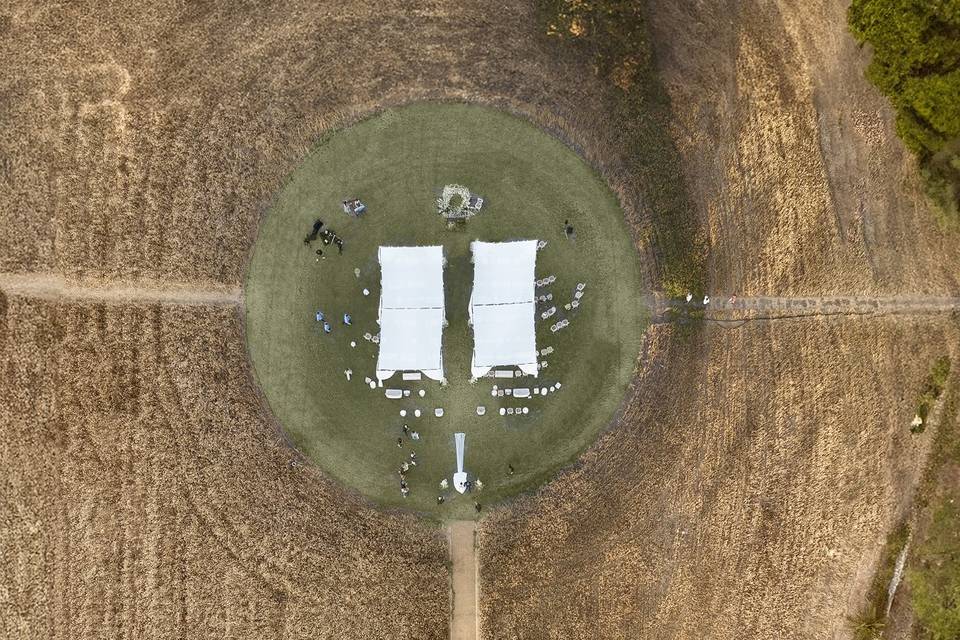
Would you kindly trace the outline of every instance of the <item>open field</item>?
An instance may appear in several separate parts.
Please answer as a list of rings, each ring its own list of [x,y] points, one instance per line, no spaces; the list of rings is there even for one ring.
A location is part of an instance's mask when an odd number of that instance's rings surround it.
[[[13,2],[0,9],[0,54],[15,71],[0,77],[0,272],[66,280],[75,293],[77,276],[123,292],[146,281],[152,289],[234,290],[242,284],[259,219],[288,176],[323,134],[390,106],[421,100],[466,101],[501,107],[559,136],[601,172],[621,201],[648,288],[653,286],[651,215],[620,133],[633,125],[609,114],[621,77],[598,75],[589,57],[562,55],[544,41],[536,3],[444,0],[276,4],[126,3],[108,1],[61,4]],[[285,440],[255,387],[246,354],[241,311],[228,307],[39,299],[24,292],[0,294],[0,469],[0,636],[15,637],[447,638],[448,629],[447,544],[436,527],[370,505],[305,462]],[[499,509],[479,524],[481,634],[486,638],[847,638],[846,618],[860,610],[887,534],[908,506],[932,436],[908,434],[917,394],[934,359],[947,352],[958,362],[956,325],[943,316],[756,321],[730,330],[712,325],[678,338],[663,324],[648,331],[629,405],[615,426],[554,482]],[[913,166],[892,131],[892,111],[861,77],[866,58],[846,32],[845,2],[647,0],[653,54],[673,104],[671,133],[683,164],[679,172],[705,231],[710,293],[767,296],[958,296],[960,241],[940,232],[921,197]],[[619,74],[647,61],[616,60]]]
[[[536,486],[572,460],[610,423],[632,378],[644,325],[639,260],[614,197],[575,153],[523,121],[492,110],[462,105],[420,105],[392,111],[333,135],[314,150],[278,196],[261,228],[245,289],[247,338],[257,379],[272,410],[299,450],[336,478],[381,503],[447,517],[473,518],[475,500],[488,505]],[[537,277],[555,276],[556,282],[535,291],[554,300],[536,305],[537,348],[553,347],[538,378],[469,380],[474,333],[467,320],[474,272],[469,244],[476,239],[491,241],[534,239],[548,242],[537,254]],[[376,252],[380,245],[442,245],[448,263],[443,272],[447,326],[442,332],[446,386],[430,380],[406,384],[397,373],[383,385],[412,391],[410,398],[387,400],[382,389],[370,390],[363,378],[374,378],[378,347],[363,336],[379,334],[380,269]],[[450,183],[463,184],[486,199],[481,212],[453,231],[436,212],[435,191]],[[466,433],[466,470],[483,481],[483,491],[464,496],[437,486],[455,471],[453,432]],[[343,255],[318,240],[308,247],[301,241],[318,218],[345,240]],[[491,397],[491,387],[548,387],[560,380],[561,391],[524,400]],[[362,196],[370,211],[353,219],[340,210],[340,201],[351,194]],[[410,496],[400,496],[398,469],[413,450],[418,464],[407,474]],[[579,281],[588,285],[578,309],[565,310]],[[498,416],[499,407],[531,409],[527,416]],[[328,336],[314,317],[321,308],[334,328]],[[564,238],[563,221],[575,225],[576,241]],[[417,442],[403,436],[404,423],[422,436]],[[549,325],[565,318],[572,324],[555,334]],[[557,312],[545,321],[538,315],[552,306]],[[352,315],[352,327],[341,324],[345,311]],[[434,407],[444,408],[443,418],[434,418]],[[477,417],[475,407],[483,405],[488,413]],[[318,246],[325,252],[322,260],[314,254]]]
[[[738,329],[707,328],[695,339],[677,340],[664,325],[648,328],[646,351],[649,356],[623,420],[584,455],[578,465],[535,495],[484,519],[480,524],[481,622],[486,638],[843,638],[847,630],[843,612],[857,606],[888,530],[903,513],[929,445],[929,435],[916,437],[909,432],[916,396],[935,357],[957,349],[957,328],[949,318],[939,321],[899,319],[848,320],[814,319],[751,322]]]
[[[7,638],[146,637],[445,638],[447,617],[446,544],[438,530],[407,517],[378,512],[304,463],[277,432],[250,382],[240,322],[235,309],[54,304],[10,297],[2,299],[0,346],[5,371],[0,382],[0,465],[5,471],[0,496],[0,636]]]

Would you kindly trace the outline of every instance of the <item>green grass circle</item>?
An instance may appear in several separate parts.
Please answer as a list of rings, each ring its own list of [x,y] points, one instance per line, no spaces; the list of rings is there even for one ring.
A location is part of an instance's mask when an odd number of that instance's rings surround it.
[[[527,122],[497,110],[471,105],[422,104],[389,111],[325,137],[290,177],[265,216],[256,242],[245,288],[247,340],[255,374],[271,408],[297,447],[326,472],[381,504],[408,508],[442,517],[472,517],[474,500],[488,505],[540,485],[577,456],[612,419],[631,380],[647,315],[641,304],[640,263],[615,196],[597,174],[564,144]],[[563,384],[558,392],[524,401],[491,397],[492,379],[469,383],[472,331],[466,322],[473,273],[468,244],[473,240],[543,239],[549,242],[537,257],[537,278],[556,275],[556,282],[538,293],[552,292],[558,315],[537,323],[537,348],[554,347],[536,385]],[[383,245],[443,245],[448,262],[444,274],[447,325],[443,335],[446,387],[432,381],[402,384],[398,374],[386,386],[410,388],[413,392],[406,400],[389,400],[363,383],[374,376],[377,348],[361,336],[378,333],[379,268],[376,248]],[[440,188],[456,182],[485,198],[483,211],[453,231],[435,211]],[[439,481],[455,472],[454,431],[466,432],[466,470],[483,482],[483,491],[461,496],[449,489],[438,506]],[[302,243],[317,217],[344,239],[344,255],[316,240],[310,248]],[[400,496],[398,469],[414,450],[419,464],[407,476],[411,496]],[[355,195],[367,204],[369,212],[356,220],[343,213],[339,202]],[[587,284],[581,306],[573,314],[562,309],[579,281]],[[404,422],[421,434],[421,440],[396,447]],[[333,321],[333,333],[325,336],[314,315],[319,308]],[[528,416],[499,416],[499,407],[529,406]],[[567,218],[576,229],[576,241],[566,240],[562,224]],[[549,326],[564,316],[571,325],[555,334]],[[353,315],[353,327],[341,324],[343,312]],[[520,378],[514,386],[534,386],[530,378]],[[442,419],[433,416],[435,406],[445,409]],[[486,416],[477,417],[476,406],[486,406]],[[422,418],[412,418],[414,408],[422,409]],[[317,261],[317,247],[324,249],[324,259]],[[354,371],[348,383],[345,369]]]

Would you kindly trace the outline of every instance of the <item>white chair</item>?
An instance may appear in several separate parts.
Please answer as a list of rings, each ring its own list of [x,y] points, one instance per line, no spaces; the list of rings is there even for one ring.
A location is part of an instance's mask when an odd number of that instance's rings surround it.
[[[506,409],[501,407],[499,410],[499,415],[504,416],[506,413]]]
[[[418,418],[421,417],[421,411],[420,409],[416,409],[414,412],[414,416]]]
[[[512,408],[507,408],[506,411],[507,415],[513,415],[514,413],[514,409]]]
[[[485,407],[483,406],[477,406],[476,411],[477,415],[480,416],[484,416],[486,411]]]
[[[443,408],[438,407],[437,409],[436,407],[434,413],[437,418],[443,417],[444,413],[444,412]]]
[[[403,390],[399,389],[391,389],[389,388],[385,390],[385,394],[386,398],[391,399],[401,399],[403,396]]]

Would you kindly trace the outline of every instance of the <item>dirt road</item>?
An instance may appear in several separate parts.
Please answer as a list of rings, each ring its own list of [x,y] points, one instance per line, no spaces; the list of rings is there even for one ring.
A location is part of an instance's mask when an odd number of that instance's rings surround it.
[[[8,294],[41,299],[98,302],[107,304],[160,303],[186,305],[205,305],[228,306],[242,304],[242,289],[238,287],[223,286],[212,283],[201,285],[186,283],[163,283],[141,280],[132,281],[69,280],[57,274],[45,273],[0,273],[0,289]]]
[[[452,601],[451,640],[474,640],[478,637],[477,606],[477,562],[475,548],[475,521],[453,521],[448,526],[450,542],[450,553],[452,564]]]

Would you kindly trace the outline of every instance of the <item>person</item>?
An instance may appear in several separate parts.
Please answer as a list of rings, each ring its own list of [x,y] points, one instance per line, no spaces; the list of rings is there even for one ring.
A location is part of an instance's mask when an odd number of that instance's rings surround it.
[[[352,321],[352,318],[350,314],[344,313],[343,316],[343,321],[345,325],[350,326]]]
[[[342,256],[343,248],[343,242],[341,238],[337,237],[335,240],[335,244],[337,245],[338,249],[338,254]]]
[[[316,320],[317,322],[321,322],[325,320],[325,316],[322,311],[318,310],[316,313]]]
[[[329,334],[332,330],[330,325],[327,321],[323,323],[323,328],[324,332]]]
[[[479,502],[475,502],[475,511],[478,513],[480,513],[482,508],[480,503]]]
[[[482,491],[483,487],[483,484],[480,479],[475,480],[475,484],[477,491]]]
[[[401,467],[403,472],[405,473],[409,471],[410,467],[409,463],[405,462],[403,462]]]
[[[399,437],[397,439],[397,444],[398,448],[402,448],[402,439],[403,438]]]
[[[448,489],[449,485],[448,480],[445,478],[441,480],[440,485],[440,489],[444,490]]]
[[[402,428],[403,432],[405,435],[409,433],[409,428],[407,424],[404,424]]]
[[[411,439],[417,441],[421,440],[420,439],[420,435],[417,431],[413,431],[412,433],[411,431]]]
[[[513,464],[508,464],[508,475],[513,475],[514,473],[514,467],[511,465]]]
[[[407,497],[409,493],[409,489],[405,487],[402,487],[401,489],[401,493],[404,498],[406,498]]]
[[[416,453],[415,452],[411,452],[410,454],[410,458],[411,462],[415,464],[416,457]]]
[[[564,232],[568,240],[569,239],[574,239],[575,235],[574,227],[569,223],[569,220],[565,220],[564,225]]]
[[[437,501],[438,505],[443,503],[444,502],[444,498],[441,494],[437,497]]]

